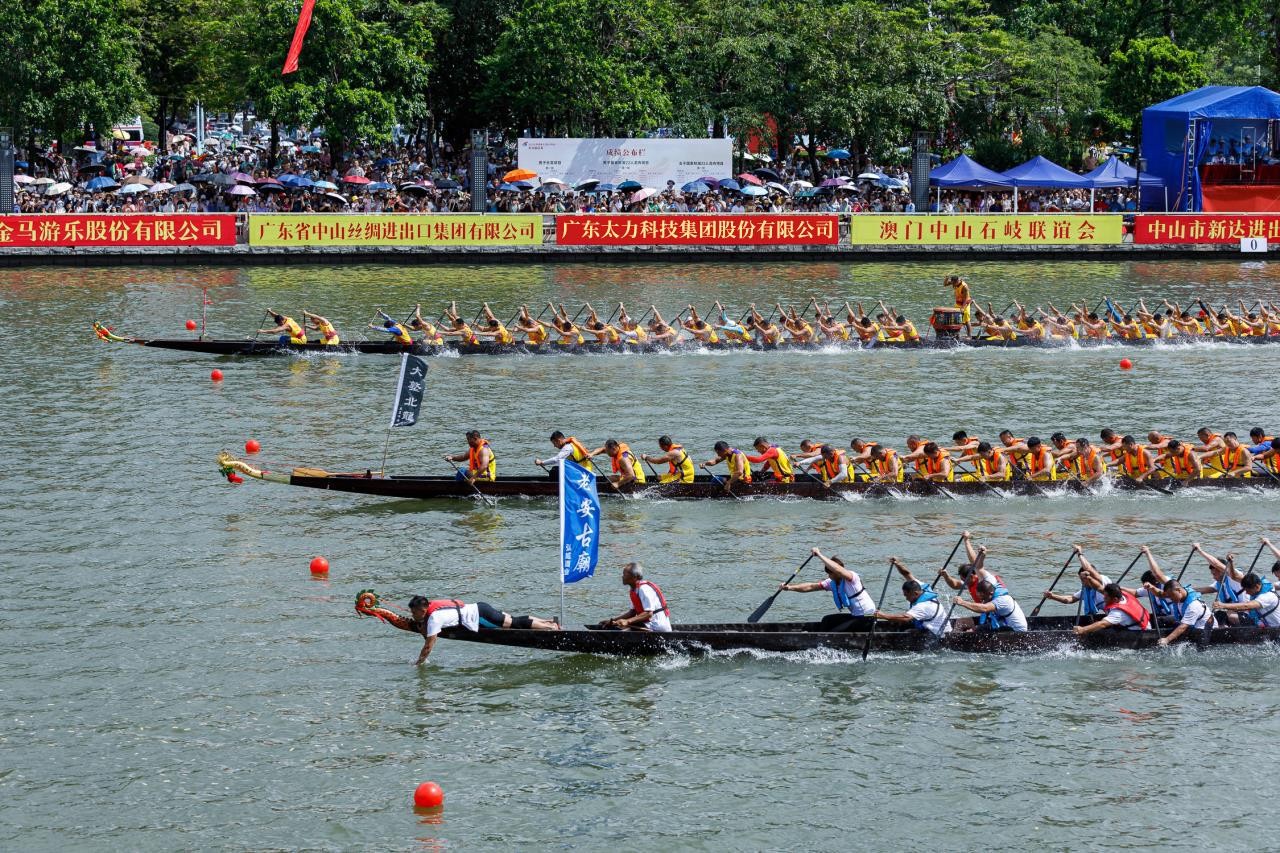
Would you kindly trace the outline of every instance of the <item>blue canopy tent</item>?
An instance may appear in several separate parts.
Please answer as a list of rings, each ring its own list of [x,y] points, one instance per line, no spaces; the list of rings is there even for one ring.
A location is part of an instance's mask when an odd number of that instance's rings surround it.
[[[1018,187],[1042,188],[1071,188],[1082,189],[1088,186],[1085,178],[1064,168],[1041,156],[1037,156],[1004,172],[1003,176],[1014,186],[1014,210],[1018,210]]]
[[[1165,184],[1161,177],[1144,172],[1140,177],[1136,169],[1124,162],[1117,156],[1113,154],[1103,163],[1083,176],[1091,189],[1091,210],[1093,206],[1093,196],[1096,189],[1132,187],[1164,189]],[[1165,205],[1167,209],[1167,191],[1165,197]]]
[[[966,155],[962,154],[953,160],[930,171],[930,186],[937,187],[938,208],[941,209],[941,188],[974,190],[998,188],[1007,189],[1012,187],[1011,182],[1000,174],[988,169]]]
[[[1203,198],[1199,166],[1211,155],[1211,147],[1220,150],[1224,146],[1256,160],[1258,146],[1265,140],[1275,140],[1280,114],[1280,94],[1258,86],[1207,86],[1144,109],[1142,116],[1142,155],[1147,163],[1147,171],[1162,179],[1167,186],[1177,188],[1173,209],[1184,211],[1203,211]],[[1139,205],[1144,209],[1151,209],[1144,197]]]

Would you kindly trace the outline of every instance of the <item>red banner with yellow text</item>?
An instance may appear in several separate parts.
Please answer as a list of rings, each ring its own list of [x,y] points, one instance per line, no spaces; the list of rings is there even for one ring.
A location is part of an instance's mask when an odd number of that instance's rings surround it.
[[[0,217],[0,247],[167,246],[211,246],[234,245],[236,241],[236,224],[234,214],[54,214],[47,215],[24,214]]]
[[[839,240],[838,218],[833,215],[709,214],[586,214],[556,216],[556,244],[584,246],[687,245],[750,245],[754,246],[815,245],[836,245]]]
[[[1280,241],[1280,214],[1204,214],[1148,215],[1135,216],[1134,244],[1233,244],[1244,238],[1264,238]]]

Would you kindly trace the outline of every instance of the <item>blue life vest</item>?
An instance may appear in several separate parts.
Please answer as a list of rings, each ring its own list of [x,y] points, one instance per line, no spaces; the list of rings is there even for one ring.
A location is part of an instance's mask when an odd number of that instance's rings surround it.
[[[1100,614],[1104,612],[1105,599],[1099,592],[1091,587],[1086,586],[1082,586],[1080,594],[1080,600],[1082,608],[1082,612],[1087,615]]]
[[[1184,589],[1186,592],[1186,597],[1182,603],[1177,603],[1164,599],[1151,598],[1153,602],[1159,601],[1164,602],[1164,608],[1173,619],[1180,621],[1185,614],[1187,608],[1191,603],[1202,599],[1201,594],[1197,591],[1184,585]]]
[[[1007,618],[1002,616],[997,611],[993,610],[987,613],[981,614],[977,621],[979,625],[989,630],[996,631],[1008,627]],[[1001,585],[996,587],[991,598],[991,604],[1001,597],[1010,595],[1009,591]]]
[[[1231,587],[1228,576],[1224,574],[1223,579],[1215,583],[1217,600],[1224,603],[1237,603],[1242,600],[1239,593],[1235,592]],[[1251,624],[1257,624],[1259,620],[1258,614],[1254,611],[1245,611],[1237,614]]]
[[[1274,591],[1274,587],[1273,583],[1265,579],[1261,581],[1261,585],[1260,594]]]
[[[1157,616],[1175,619],[1180,619],[1181,615],[1180,608],[1185,611],[1186,601],[1182,605],[1178,605],[1168,599],[1154,595],[1149,595],[1148,598],[1153,614]],[[1192,591],[1188,590],[1189,596]],[[1188,601],[1192,600],[1188,597]]]
[[[941,603],[938,596],[929,585],[924,585],[921,594],[914,603],[913,607],[917,605],[931,601],[935,601],[935,615],[928,620],[912,619],[912,625],[919,630],[929,631],[928,623],[937,616],[941,607]]]
[[[833,595],[833,599],[837,610],[848,610],[852,613],[852,604],[855,599],[863,593],[864,589],[860,588],[851,596],[844,592],[845,581],[842,579],[837,580],[832,580],[832,585],[831,590]]]

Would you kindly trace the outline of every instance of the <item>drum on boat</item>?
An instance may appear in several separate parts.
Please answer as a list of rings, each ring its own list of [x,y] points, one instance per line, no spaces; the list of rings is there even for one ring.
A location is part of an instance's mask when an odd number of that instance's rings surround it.
[[[963,327],[963,314],[961,310],[953,307],[935,307],[932,312],[930,323],[938,337],[957,337]]]

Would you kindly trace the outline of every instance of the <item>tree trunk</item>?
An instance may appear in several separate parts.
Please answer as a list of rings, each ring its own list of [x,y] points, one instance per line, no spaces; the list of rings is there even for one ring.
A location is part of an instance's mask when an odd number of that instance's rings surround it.
[[[168,134],[167,125],[168,109],[170,100],[167,95],[161,94],[158,99],[158,106],[156,114],[154,116],[158,126],[158,133],[157,150],[162,152],[167,150],[167,144]]]

